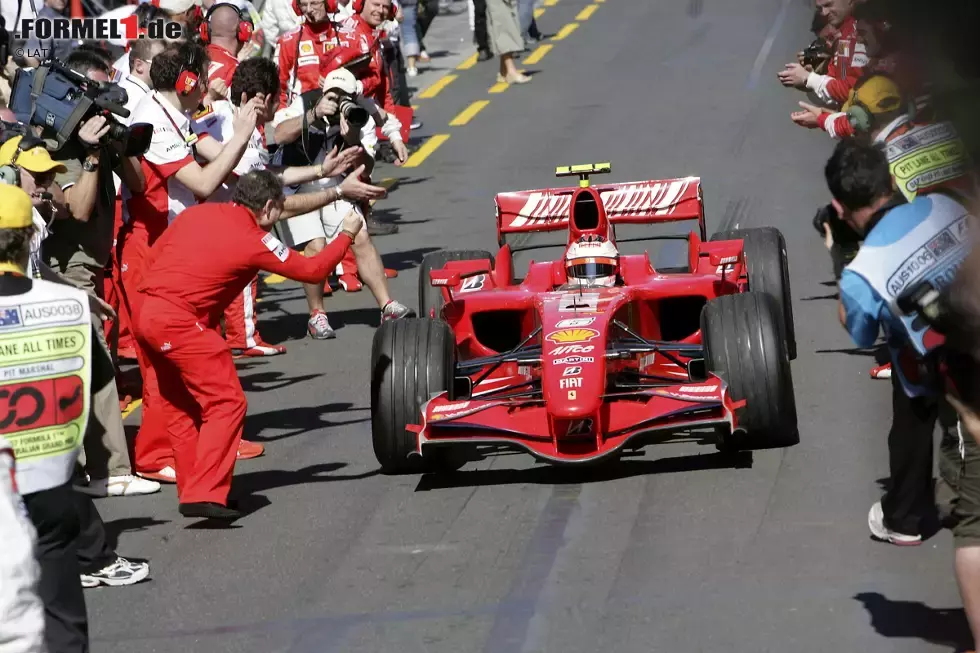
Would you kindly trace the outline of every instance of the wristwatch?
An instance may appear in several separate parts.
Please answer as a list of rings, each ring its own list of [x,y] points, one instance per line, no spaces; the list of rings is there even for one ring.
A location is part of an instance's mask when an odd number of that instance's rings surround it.
[[[83,171],[88,172],[94,172],[98,170],[99,166],[98,162],[93,163],[90,159],[86,158],[84,162],[82,163],[82,167]]]

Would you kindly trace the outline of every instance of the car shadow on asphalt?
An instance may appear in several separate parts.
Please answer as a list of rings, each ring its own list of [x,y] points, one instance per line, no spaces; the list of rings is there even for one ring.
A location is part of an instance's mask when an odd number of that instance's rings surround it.
[[[853,598],[861,603],[871,617],[871,624],[877,633],[887,638],[919,639],[932,644],[950,647],[951,650],[964,651],[972,648],[972,637],[963,609],[959,608],[932,608],[920,602],[895,600],[890,599],[877,592],[858,593]]]
[[[347,402],[338,402],[312,406],[291,407],[257,414],[250,414],[245,422],[243,438],[251,441],[262,442],[273,442],[309,432],[314,430],[360,423],[370,419],[367,408],[358,408]],[[325,414],[348,413],[352,411],[363,411],[362,417],[332,421],[324,419]],[[282,432],[271,435],[261,435],[266,429],[274,429]]]
[[[360,480],[380,475],[380,468],[354,474],[339,474],[333,473],[348,467],[348,462],[331,462],[312,465],[296,470],[260,470],[235,474],[233,482],[232,495],[247,504],[250,497],[261,496],[262,492],[286,487],[328,482]]]
[[[681,473],[722,469],[747,469],[753,466],[753,456],[751,451],[739,451],[734,454],[714,453],[672,457],[649,460],[621,460],[581,467],[543,465],[522,469],[501,469],[461,470],[452,473],[424,474],[419,481],[415,491],[494,485],[529,484],[552,485],[597,483],[645,475]]]
[[[422,247],[414,249],[384,254],[381,256],[383,263],[386,268],[401,271],[412,269],[418,267],[426,254],[443,249],[439,247]],[[399,222],[399,224],[408,224],[405,222]],[[416,221],[411,223],[413,224],[422,221]]]

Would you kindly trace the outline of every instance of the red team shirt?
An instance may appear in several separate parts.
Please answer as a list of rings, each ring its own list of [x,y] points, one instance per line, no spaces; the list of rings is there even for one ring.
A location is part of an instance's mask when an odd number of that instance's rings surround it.
[[[335,32],[331,23],[325,22],[321,24],[312,25],[305,23],[298,28],[282,36],[277,44],[277,58],[279,67],[280,87],[280,106],[287,107],[295,96],[319,87],[319,80],[325,73],[323,72],[329,51],[336,47]]]
[[[291,251],[272,234],[259,227],[248,209],[236,204],[208,204],[189,208],[166,231],[151,249],[138,292],[165,300],[185,310],[199,321],[206,320],[209,329],[216,326],[224,308],[241,292],[261,269],[306,283],[319,283],[333,270],[352,241],[346,234],[342,234],[315,257],[308,258]]]
[[[855,85],[868,62],[865,46],[857,41],[856,20],[850,15],[840,27],[835,45],[835,52],[828,66],[826,75],[810,73],[805,85],[825,102],[834,103],[839,106],[847,100],[850,91]]]
[[[238,59],[231,53],[222,47],[210,43],[206,48],[207,54],[210,60],[208,71],[208,79],[209,83],[215,79],[221,79],[230,89],[233,75],[239,63]]]

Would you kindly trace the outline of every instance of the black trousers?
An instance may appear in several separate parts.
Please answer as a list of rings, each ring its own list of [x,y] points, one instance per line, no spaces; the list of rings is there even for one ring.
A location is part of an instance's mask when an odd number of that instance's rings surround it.
[[[85,653],[89,651],[86,607],[80,581],[79,552],[78,546],[81,534],[81,523],[74,491],[69,483],[58,487],[26,495],[24,501],[37,533],[37,554],[41,572],[39,594],[45,609],[45,635],[49,653]]]
[[[491,51],[487,27],[487,15],[486,0],[474,0],[474,36],[477,48],[484,51]]]
[[[416,32],[421,52],[426,50],[424,39],[432,22],[439,12],[439,0],[419,0],[417,9],[416,26]]]
[[[934,518],[936,511],[933,470],[934,430],[938,419],[943,430],[956,429],[956,414],[949,405],[937,397],[907,397],[899,384],[897,371],[892,371],[892,394],[893,420],[888,439],[890,482],[881,502],[886,527],[901,534],[914,535],[921,534],[925,520]]]

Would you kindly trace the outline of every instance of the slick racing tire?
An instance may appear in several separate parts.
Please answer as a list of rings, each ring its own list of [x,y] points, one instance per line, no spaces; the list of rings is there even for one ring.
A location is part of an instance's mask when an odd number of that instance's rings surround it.
[[[779,230],[773,227],[731,230],[714,234],[710,240],[715,241],[742,239],[749,283],[749,291],[768,293],[776,302],[779,314],[783,316],[785,342],[789,359],[794,361],[797,356],[797,348],[792,303],[788,262],[784,237]]]
[[[780,315],[775,301],[767,293],[751,292],[719,297],[708,302],[701,312],[701,330],[708,370],[727,382],[732,401],[746,400],[746,404],[735,411],[738,428],[745,433],[735,432],[732,444],[737,449],[766,449],[792,446],[799,442],[796,405],[790,366],[779,325]]]
[[[438,319],[445,303],[441,288],[431,286],[429,274],[432,270],[440,270],[449,261],[489,260],[492,271],[494,263],[494,257],[490,252],[482,250],[444,250],[425,255],[422,261],[419,277],[419,299],[420,315],[424,317],[432,316]]]
[[[423,457],[408,455],[416,450],[417,435],[405,429],[408,424],[421,424],[421,406],[434,394],[448,390],[452,400],[455,363],[455,342],[452,330],[445,322],[427,318],[405,318],[384,322],[376,332],[373,341],[371,359],[371,408],[373,449],[384,474],[390,474],[450,471],[461,467],[448,448],[433,448]]]

